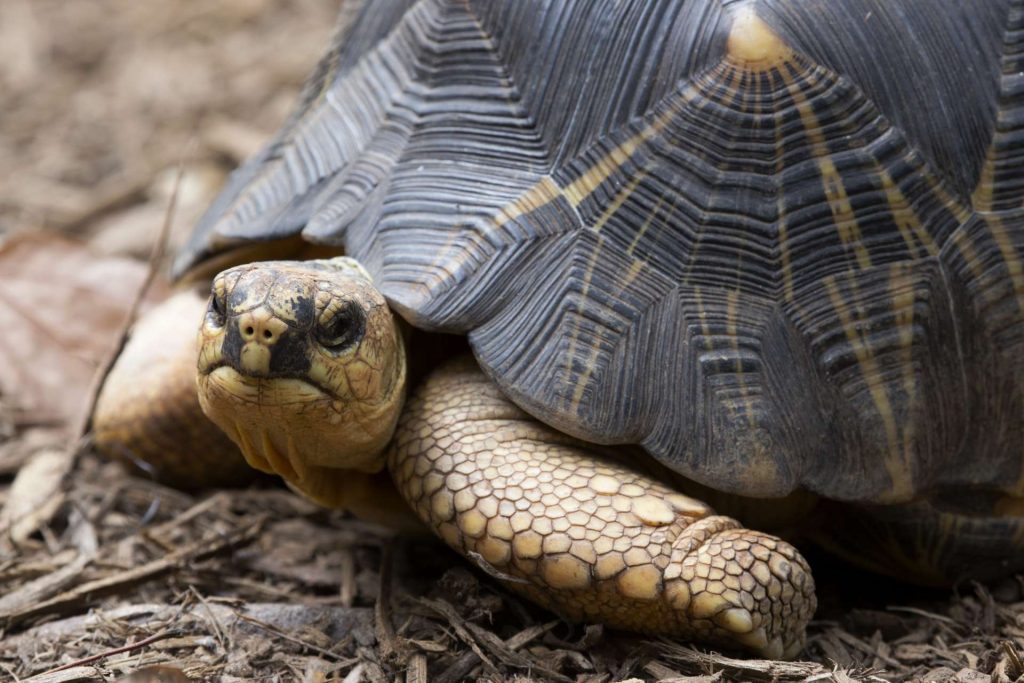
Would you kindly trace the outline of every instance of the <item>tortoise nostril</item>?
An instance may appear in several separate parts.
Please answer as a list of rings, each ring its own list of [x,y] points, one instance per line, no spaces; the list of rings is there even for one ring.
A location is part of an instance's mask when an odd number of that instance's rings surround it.
[[[263,332],[263,336],[264,338],[269,340],[273,337],[273,333],[269,329],[265,329]]]
[[[251,326],[249,326],[245,328],[244,333],[248,336],[250,336],[254,334],[254,328]]]

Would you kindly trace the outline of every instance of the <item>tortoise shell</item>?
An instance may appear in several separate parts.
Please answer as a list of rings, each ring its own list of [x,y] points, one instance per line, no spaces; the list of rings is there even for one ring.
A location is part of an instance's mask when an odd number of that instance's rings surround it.
[[[480,364],[510,397],[543,421],[595,443],[636,443],[673,469],[716,489],[754,496],[778,496],[803,487],[835,499],[893,503],[963,484],[1019,496],[1024,487],[1024,0],[762,0],[756,3],[721,0],[377,0],[364,6],[346,1],[338,38],[307,86],[300,107],[272,142],[234,175],[175,264],[179,275],[211,255],[247,243],[300,235],[311,242],[339,245],[364,264],[395,309],[419,328],[467,334]]]

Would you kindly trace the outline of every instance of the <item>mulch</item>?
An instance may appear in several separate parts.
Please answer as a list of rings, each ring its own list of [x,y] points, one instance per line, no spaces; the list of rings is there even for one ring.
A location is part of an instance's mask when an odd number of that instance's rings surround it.
[[[566,623],[506,592],[494,579],[475,571],[431,538],[403,537],[307,502],[273,483],[247,489],[184,494],[100,460],[86,448],[75,456],[42,429],[19,431],[0,446],[0,474],[5,482],[28,462],[42,458],[75,457],[69,468],[40,468],[32,487],[48,487],[59,476],[58,505],[14,546],[8,537],[0,546],[0,669],[14,680],[55,681],[127,680],[394,681],[532,680],[598,683],[636,679],[670,681],[1016,681],[1024,674],[1024,576],[989,587],[973,584],[951,592],[916,589],[853,570],[814,551],[809,553],[821,586],[822,605],[800,662],[754,660],[666,641]],[[0,501],[9,502],[12,486],[0,486]]]
[[[815,571],[821,603],[800,662],[765,661],[565,622],[503,590],[499,581],[470,567],[432,538],[397,537],[388,531],[313,505],[271,482],[245,489],[190,493],[174,490],[98,458],[86,442],[69,444],[74,428],[19,407],[18,397],[0,385],[0,679],[43,681],[395,681],[532,680],[607,683],[614,681],[1024,681],[1024,577],[929,591],[859,572],[812,548],[805,549]],[[81,241],[98,254],[145,258],[164,221],[171,196],[178,200],[170,245],[179,244],[232,167],[251,153],[282,120],[332,29],[336,0],[164,0],[158,4],[123,0],[3,0],[0,7],[0,233],[58,233]]]

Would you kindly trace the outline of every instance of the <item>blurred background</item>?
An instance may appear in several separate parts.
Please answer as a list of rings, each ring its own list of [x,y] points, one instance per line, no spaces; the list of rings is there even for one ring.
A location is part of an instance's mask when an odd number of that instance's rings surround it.
[[[145,255],[161,225],[178,164],[185,167],[171,246],[180,242],[233,167],[260,146],[290,111],[302,83],[329,41],[340,0],[159,0],[1,0],[0,5],[0,235],[48,230],[83,239],[101,253]]]
[[[167,216],[172,216],[169,252],[181,245],[232,169],[261,147],[291,111],[303,82],[330,41],[341,0],[0,0],[0,326],[8,332],[0,338],[0,443],[26,425],[67,426],[82,412],[94,373],[116,346],[125,316],[148,271],[147,261]],[[5,463],[0,455],[0,474],[17,471],[19,461]],[[173,215],[168,210],[180,170],[181,174]],[[165,279],[158,277],[152,299],[160,298]]]

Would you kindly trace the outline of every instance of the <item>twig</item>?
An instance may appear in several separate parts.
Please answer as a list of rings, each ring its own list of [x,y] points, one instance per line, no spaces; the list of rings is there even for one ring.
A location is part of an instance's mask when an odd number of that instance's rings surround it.
[[[863,641],[842,629],[835,628],[830,629],[836,638],[865,654],[875,657],[880,659],[890,666],[899,668],[901,664],[898,660],[879,651]]]
[[[87,657],[83,658],[49,670],[37,675],[43,676],[66,670],[78,666],[82,666],[94,663],[107,657],[135,650],[149,645],[155,642],[171,637],[180,635],[182,632],[177,629],[170,629],[158,633],[135,643],[112,649]]]
[[[887,611],[904,612],[950,624],[957,625],[957,621],[949,617],[933,613],[922,609],[905,606],[886,606]]]
[[[1001,647],[1009,660],[1013,670],[1010,678],[1017,681],[1024,672],[1024,664],[1012,641],[1006,640],[1001,642]]]
[[[473,654],[492,672],[496,672],[497,668],[484,653],[471,633],[465,628],[464,621],[450,605],[442,600],[434,600],[427,598],[420,598],[418,602],[446,619],[457,635],[471,649]],[[443,674],[441,680],[447,680]]]
[[[22,679],[6,664],[0,662],[0,667],[10,676],[12,681],[16,683],[20,683]]]
[[[682,674],[672,669],[657,661],[649,661],[644,665],[643,669],[657,680],[670,680],[682,678]],[[720,671],[715,674],[720,676]]]
[[[526,585],[531,584],[528,580],[510,575],[502,572],[489,563],[481,554],[469,550],[466,554],[468,558],[474,562],[477,567],[494,579],[501,581]]]
[[[301,646],[336,661],[344,663],[353,663],[355,660],[343,656],[288,634],[273,625],[237,611],[233,610],[237,618],[252,624],[283,639]]]
[[[428,679],[428,666],[427,657],[421,653],[415,653],[410,659],[405,675],[405,683],[427,683]]]
[[[194,597],[200,602],[209,616],[221,648],[225,651],[230,650],[230,643],[220,622],[211,609],[209,604],[204,596],[196,589],[194,585],[189,585],[189,590]]]
[[[14,612],[18,610],[37,603],[59,592],[80,579],[82,572],[95,558],[93,554],[78,554],[73,560],[33,580],[23,584],[0,598],[0,616],[5,612]]]
[[[560,622],[554,621],[544,625],[536,625],[515,635],[506,643],[493,633],[471,622],[467,621],[464,626],[474,634],[478,641],[506,665],[539,672],[548,680],[571,683],[573,679],[561,675],[543,664],[515,651],[529,641],[550,630]]]
[[[467,679],[471,670],[475,667],[480,660],[475,650],[466,651],[436,679],[437,683],[453,683]],[[561,622],[553,621],[542,625],[534,625],[523,630],[504,641],[504,646],[512,651],[518,650],[536,638],[546,633]]]
[[[184,163],[179,163],[164,219],[150,255],[147,274],[122,322],[120,335],[117,343],[93,377],[88,394],[88,399],[83,411],[76,421],[70,451],[73,460],[85,445],[85,437],[91,425],[91,419],[99,393],[111,369],[127,343],[131,328],[138,317],[141,307],[155,280],[165,254],[174,217],[180,188],[184,173]]]
[[[342,605],[346,607],[351,607],[354,603],[357,589],[356,580],[356,564],[354,554],[350,548],[344,548],[340,557],[340,583],[339,598]]]
[[[680,664],[690,668],[693,673],[702,674],[718,669],[723,669],[732,676],[747,681],[763,680],[775,682],[784,681],[802,681],[810,677],[825,673],[835,673],[817,662],[795,661],[790,662],[758,659],[741,659],[724,656],[714,652],[704,652],[664,640],[659,643],[662,657],[676,664]]]
[[[260,518],[249,524],[213,539],[203,539],[158,559],[137,567],[106,577],[82,584],[51,599],[19,609],[0,613],[0,626],[6,628],[32,617],[60,611],[78,603],[87,602],[92,598],[127,585],[148,581],[190,561],[201,560],[231,548],[251,541],[257,537],[266,519]]]
[[[140,533],[144,536],[162,544],[167,542],[159,538],[168,531],[182,527],[197,517],[216,507],[226,504],[229,498],[225,492],[221,491],[201,500],[169,520],[158,525],[142,529]]]
[[[392,555],[391,544],[385,542],[381,548],[381,554],[378,593],[374,611],[376,636],[380,646],[382,659],[388,659],[401,650],[401,646],[391,621],[391,596],[393,559]]]

